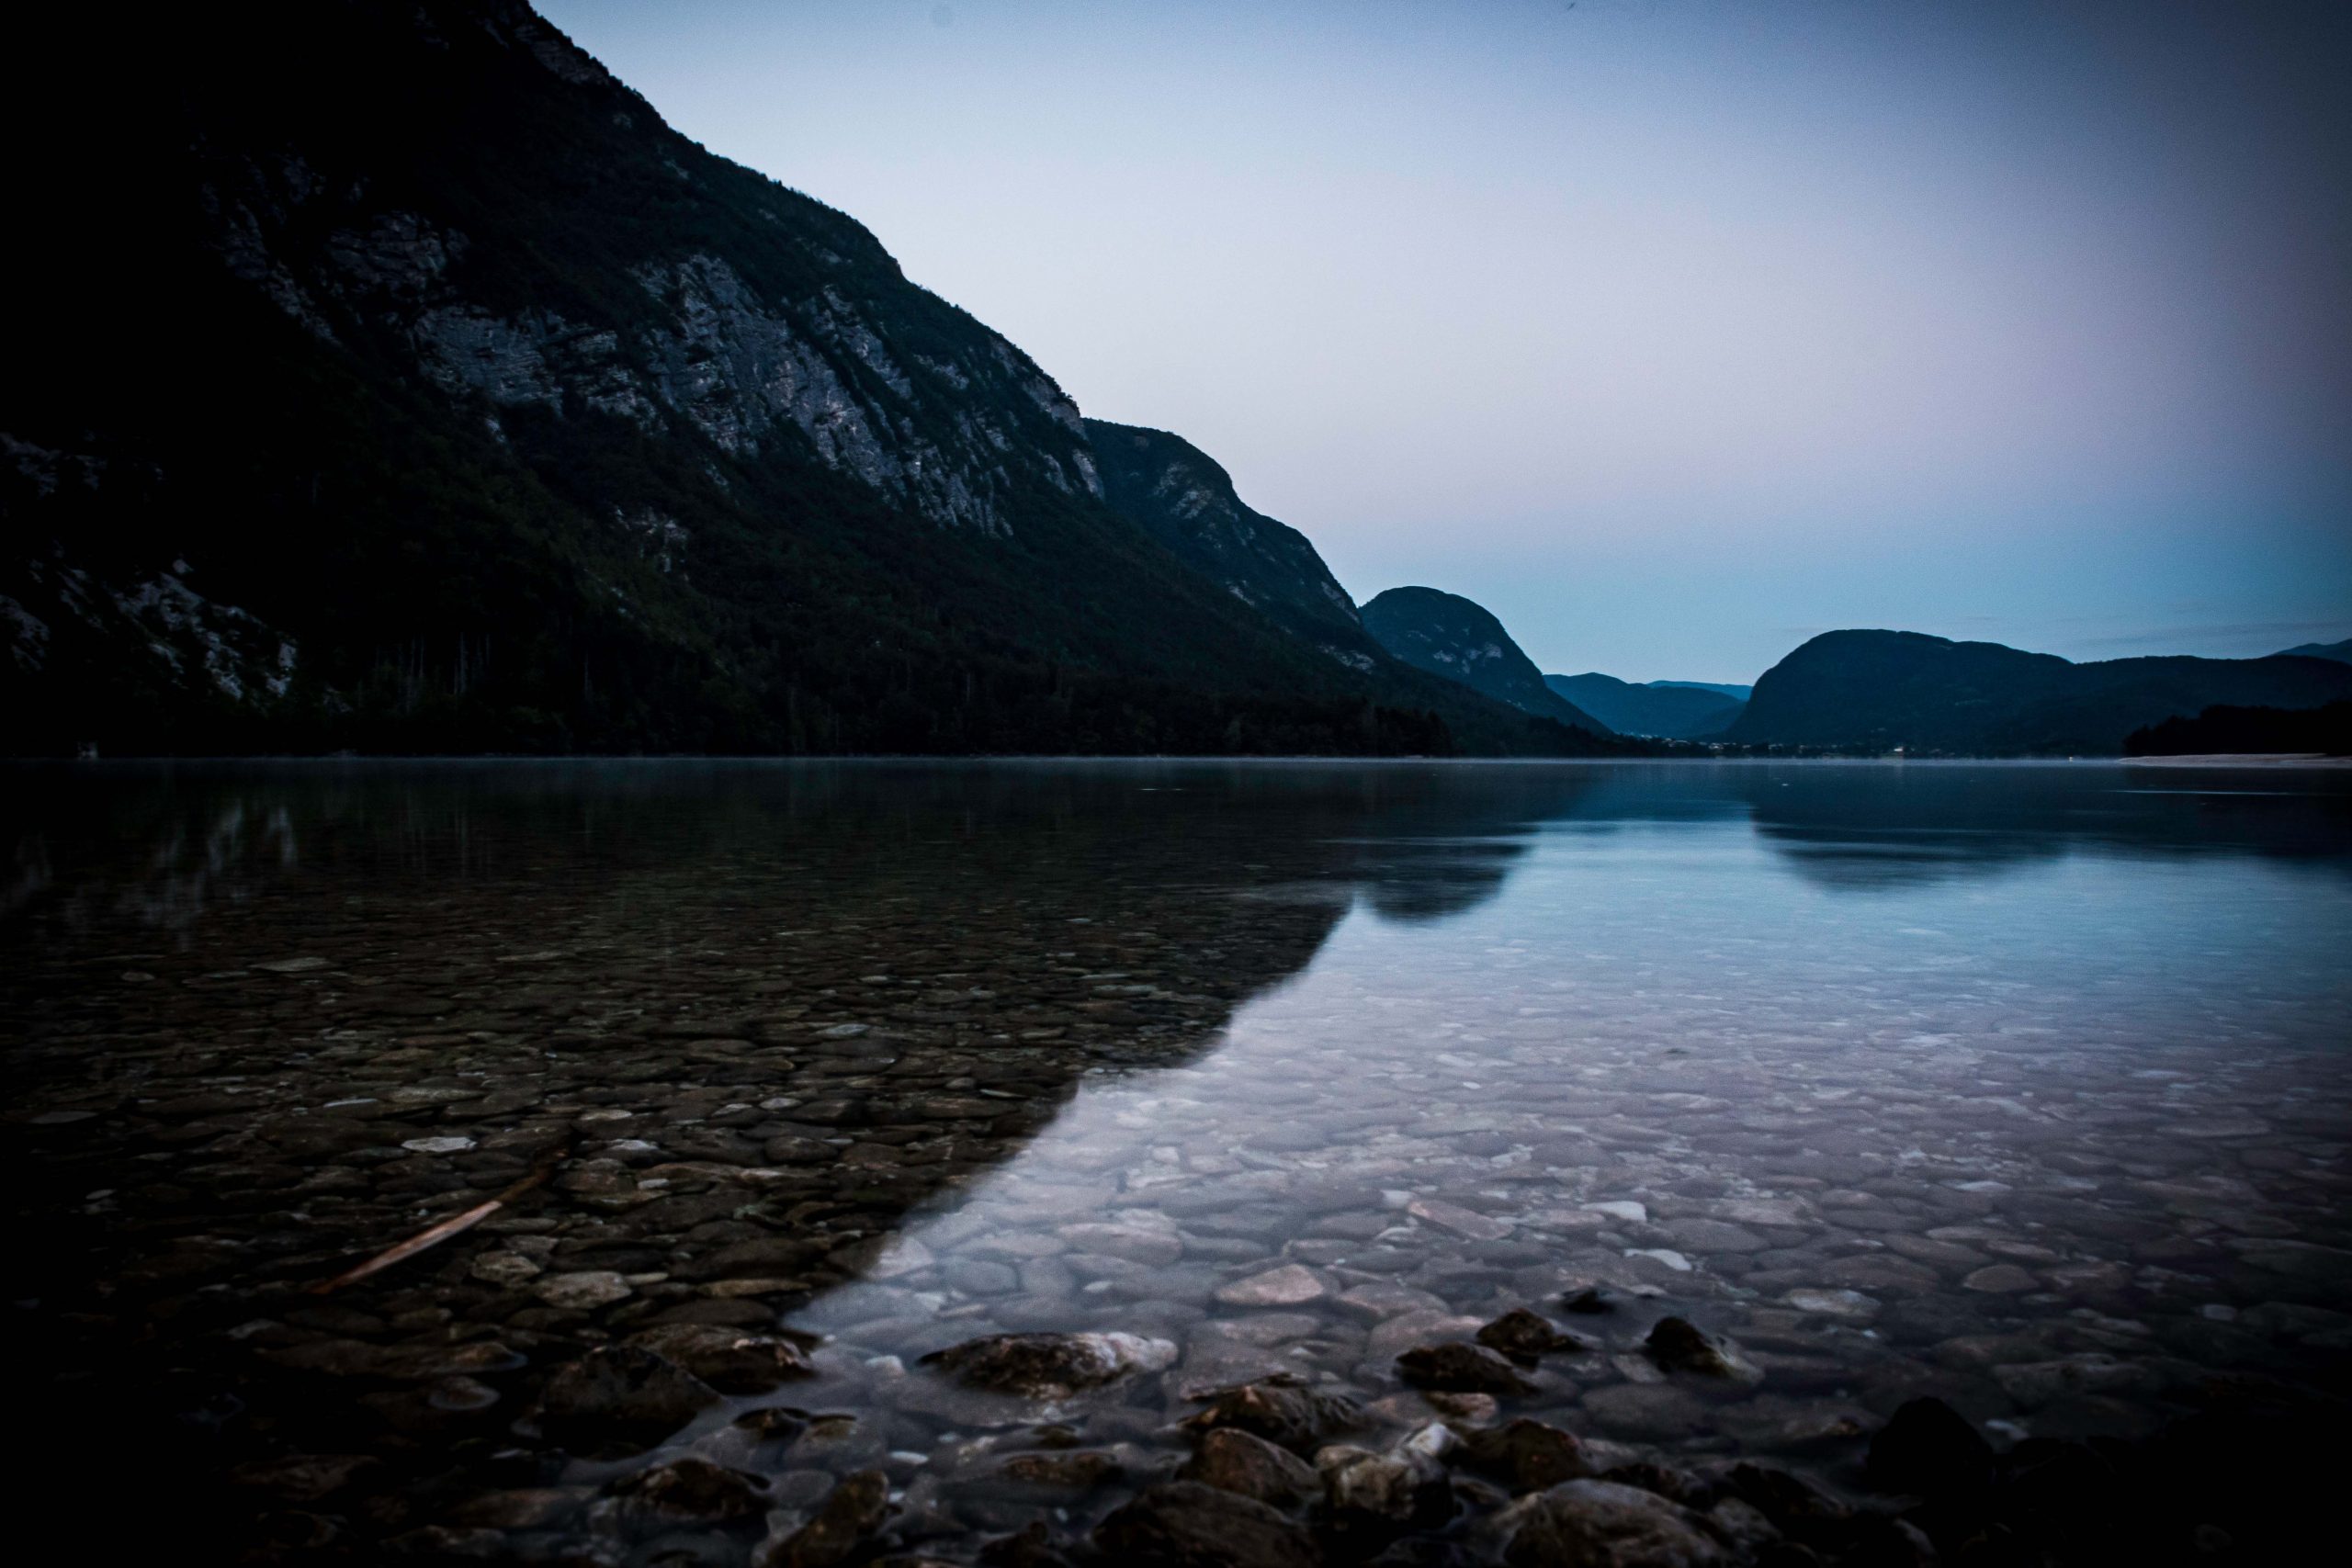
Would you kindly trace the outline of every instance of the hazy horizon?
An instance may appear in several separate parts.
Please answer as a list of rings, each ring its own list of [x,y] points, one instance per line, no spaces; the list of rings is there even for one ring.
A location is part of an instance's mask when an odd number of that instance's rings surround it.
[[[905,3],[773,7],[734,0],[543,0],[542,10],[690,137],[856,217],[922,283],[1019,343],[1092,415],[1176,431],[1227,467],[1249,503],[1305,531],[1357,600],[1409,582],[1461,592],[1494,611],[1544,671],[1746,682],[1809,635],[1842,626],[1893,626],[2092,659],[2171,651],[2246,657],[2352,631],[2352,107],[2341,90],[2352,24],[2327,6],[1700,5],[1284,6]]]

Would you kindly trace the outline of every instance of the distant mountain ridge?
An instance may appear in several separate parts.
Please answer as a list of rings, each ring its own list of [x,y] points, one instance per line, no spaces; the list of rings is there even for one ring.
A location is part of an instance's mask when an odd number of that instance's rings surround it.
[[[2317,658],[2344,662],[2352,663],[2352,637],[2336,642],[2325,644],[2309,643],[2283,650],[2282,656]]]
[[[1668,689],[1687,689],[1712,692],[1745,702],[1753,692],[1752,684],[1661,680],[1640,683],[1652,688]]]
[[[1445,677],[1529,713],[1600,734],[1610,733],[1609,727],[1549,688],[1543,675],[1492,614],[1468,599],[1428,587],[1411,586],[1387,590],[1360,606],[1363,626],[1389,654],[1415,667]]]
[[[1603,722],[1621,734],[1686,739],[1711,737],[1725,729],[1745,705],[1743,700],[1718,688],[1686,682],[1632,683],[1596,671],[1576,676],[1545,674],[1543,681],[1554,693]]]
[[[1815,637],[1765,672],[1724,738],[1738,743],[1980,755],[2118,755],[2132,731],[2221,705],[2308,708],[2352,696],[2352,666],[2293,655],[2235,660],[2180,657],[2128,659],[2084,663],[1988,643],[1965,643],[1909,632],[1849,629]]]
[[[2208,708],[2193,718],[2177,716],[2133,731],[2123,744],[2126,756],[2170,756],[2219,754],[2312,754],[2338,757],[2352,754],[2352,701],[2336,701],[2316,708],[2287,710],[2273,707],[2218,705]]]

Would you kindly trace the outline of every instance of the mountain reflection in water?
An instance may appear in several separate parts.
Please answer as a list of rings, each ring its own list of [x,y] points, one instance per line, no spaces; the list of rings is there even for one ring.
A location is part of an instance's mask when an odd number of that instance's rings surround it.
[[[977,1529],[1012,1527],[1036,1502],[1000,1475],[1037,1415],[956,1387],[918,1358],[993,1330],[1109,1328],[1167,1341],[1176,1364],[1065,1413],[1074,1436],[1148,1474],[1199,1389],[1276,1369],[1351,1390],[1407,1421],[1395,1354],[1596,1280],[1629,1295],[1602,1352],[1545,1363],[1523,1413],[1660,1452],[1763,1450],[1850,1464],[1859,1433],[1916,1391],[2033,1432],[2130,1429],[2179,1405],[2212,1373],[2339,1378],[2347,1229],[2336,1199],[2346,1132],[2352,788],[2344,775],[2048,766],[624,762],[17,770],[6,933],[18,1376],[66,1435],[155,1415],[187,1506],[232,1535],[273,1516],[267,1478],[301,1455],[365,1456],[368,1473],[302,1506],[369,1540],[464,1515],[484,1495],[604,1484],[540,1434],[529,1413],[547,1375],[593,1345],[672,1322],[820,1332],[819,1381],[712,1410],[631,1464],[693,1452],[795,1485],[879,1462],[923,1506]],[[365,1288],[321,1303],[300,1287],[507,1184],[553,1139],[573,1150],[552,1190]],[[1767,1375],[1735,1391],[1658,1380],[1634,1348],[1668,1308],[1738,1338]],[[789,1401],[858,1419],[786,1451],[729,1423],[737,1409]]]

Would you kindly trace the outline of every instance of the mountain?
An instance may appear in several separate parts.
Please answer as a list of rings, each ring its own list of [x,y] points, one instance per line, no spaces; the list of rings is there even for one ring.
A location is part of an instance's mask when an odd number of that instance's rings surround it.
[[[2235,661],[2187,657],[2127,659],[2080,664],[1990,643],[1960,642],[1908,632],[1850,629],[1816,636],[1760,677],[1749,702],[1724,735],[1731,741],[1848,750],[1994,755],[2119,754],[2132,731],[2217,705],[2305,708],[2352,696],[2352,666],[2287,655]]]
[[[1381,650],[1363,629],[1356,607],[1303,534],[1243,504],[1227,471],[1191,443],[1165,432],[1087,418],[1084,423],[1106,502],[1141,526],[1178,557],[1219,582],[1228,593],[1347,664],[1370,671]]]
[[[1645,683],[1648,687],[1665,689],[1688,689],[1716,693],[1744,702],[1751,695],[1754,686],[1748,684],[1668,681],[1654,681]]]
[[[844,214],[700,149],[519,0],[281,0],[220,10],[163,7],[131,24],[88,8],[43,13],[13,50],[7,105],[21,158],[8,282],[21,311],[0,397],[0,624],[11,749],[190,750],[883,751],[1574,751],[1594,744],[1350,646],[1342,620],[1310,637],[1283,592],[1324,570],[1302,538],[1232,561],[1115,507],[1077,406],[1018,346],[907,278],[875,237]]]
[[[2352,664],[2352,637],[2330,644],[2308,643],[2283,651],[2283,656],[2318,658]]]
[[[1548,688],[1542,674],[1491,614],[1472,601],[1430,588],[1413,586],[1386,590],[1361,606],[1362,626],[1389,654],[1417,668],[1446,678],[1530,713],[1604,735],[1609,727]]]
[[[2176,716],[2132,732],[2123,744],[2126,756],[2169,756],[2222,754],[2292,754],[2352,755],[2352,701],[2336,701],[2317,708],[2286,710],[2273,707],[2215,705],[2192,718]]]
[[[1105,503],[1243,604],[1346,669],[1361,672],[1385,704],[1435,716],[1450,733],[1476,750],[1577,752],[1591,740],[1498,721],[1498,704],[1513,712],[1516,705],[1480,699],[1444,672],[1429,673],[1390,654],[1363,626],[1358,609],[1304,534],[1246,505],[1224,467],[1182,437],[1166,432],[1089,418],[1084,421]],[[1535,713],[1536,719],[1566,724],[1577,723],[1554,710]]]
[[[1694,739],[1712,736],[1724,729],[1743,708],[1743,701],[1713,688],[1681,682],[1631,683],[1600,672],[1572,676],[1547,674],[1542,678],[1550,691],[1623,734],[1676,739]]]

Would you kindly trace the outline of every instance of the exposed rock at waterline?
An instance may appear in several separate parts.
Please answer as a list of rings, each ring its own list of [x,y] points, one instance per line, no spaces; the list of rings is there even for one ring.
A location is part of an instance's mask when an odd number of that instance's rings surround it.
[[[1532,1393],[1534,1387],[1500,1357],[1478,1347],[1458,1343],[1417,1348],[1397,1357],[1396,1365],[1405,1381],[1419,1388],[1453,1393],[1508,1394]]]
[[[1599,1342],[1587,1337],[1564,1331],[1540,1314],[1525,1308],[1515,1308],[1481,1327],[1476,1337],[1480,1344],[1517,1359],[1532,1360],[1544,1354],[1560,1352],[1591,1352],[1602,1348]]]
[[[720,1398],[715,1390],[666,1358],[640,1346],[604,1346],[555,1372],[541,1395],[538,1421],[550,1438],[568,1444],[650,1446],[688,1422]]]
[[[889,1487],[887,1476],[879,1470],[865,1470],[842,1478],[810,1521],[764,1550],[757,1559],[758,1568],[834,1568],[849,1561],[883,1525],[889,1512]]]
[[[783,1338],[709,1324],[667,1324],[632,1337],[629,1343],[661,1354],[718,1391],[729,1394],[752,1394],[768,1392],[787,1380],[812,1376],[814,1371],[798,1347]]]
[[[1356,1429],[1363,1424],[1363,1412],[1353,1398],[1310,1389],[1287,1377],[1274,1377],[1227,1390],[1211,1397],[1204,1408],[1186,1419],[1183,1426],[1194,1432],[1233,1427],[1292,1450],[1311,1450],[1327,1438]]]
[[[767,1506],[766,1486],[755,1476],[690,1456],[619,1478],[608,1490],[622,1517],[643,1523],[725,1523],[758,1515]]]
[[[1274,1508],[1243,1495],[1193,1482],[1175,1480],[1150,1487],[1106,1517],[1094,1532],[1094,1542],[1109,1562],[1137,1568],[1317,1568],[1323,1559],[1308,1531]]]
[[[1662,1369],[1751,1384],[1762,1381],[1763,1371],[1745,1358],[1729,1340],[1708,1335],[1684,1318],[1670,1316],[1659,1320],[1644,1342],[1650,1359]]]
[[[1698,1514],[1657,1495],[1606,1481],[1579,1480],[1566,1483],[1514,1505],[1504,1519],[1509,1540],[1504,1559],[1512,1568],[1727,1568],[1735,1561]]]
[[[1501,1427],[1477,1429],[1464,1435],[1461,1456],[1468,1467],[1498,1476],[1516,1494],[1543,1489],[1568,1481],[1591,1476],[1594,1468],[1583,1443],[1573,1434],[1539,1421],[1519,1417]]]
[[[967,1342],[922,1358],[922,1365],[936,1365],[970,1387],[1044,1401],[1065,1399],[1085,1390],[1101,1387],[1136,1371],[1163,1371],[1176,1360],[1176,1348],[1171,1342],[1120,1333],[1051,1334],[1036,1333],[996,1336]]]
[[[1218,1427],[1204,1432],[1197,1451],[1177,1472],[1179,1479],[1195,1481],[1277,1506],[1288,1506],[1312,1495],[1318,1483],[1316,1469],[1290,1451],[1238,1427]]]
[[[1350,1554],[1376,1551],[1407,1531],[1437,1528],[1453,1514],[1454,1505],[1449,1476],[1427,1448],[1408,1442],[1383,1453],[1344,1445],[1324,1449],[1315,1460],[1325,1490],[1318,1517],[1326,1531]]]

